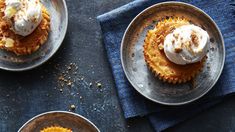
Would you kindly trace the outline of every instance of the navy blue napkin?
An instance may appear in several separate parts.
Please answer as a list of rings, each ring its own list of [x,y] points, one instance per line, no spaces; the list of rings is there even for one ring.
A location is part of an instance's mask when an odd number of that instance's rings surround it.
[[[130,84],[126,78],[121,65],[120,56],[120,48],[121,40],[125,31],[125,30],[133,18],[139,13],[146,8],[152,5],[167,0],[137,0],[130,3],[119,8],[104,14],[97,17],[100,23],[103,35],[104,42],[107,53],[108,58],[111,65],[112,70],[121,105],[123,109],[125,118],[130,118],[138,116],[147,116],[153,127],[156,131],[160,131],[170,127],[216,104],[219,103],[224,96],[235,92],[235,24],[233,10],[234,10],[233,1],[229,0],[212,0],[208,1],[204,0],[180,0],[188,3],[195,5],[203,10],[213,18],[219,27],[223,35],[225,41],[226,53],[226,60],[224,69],[222,74],[218,82],[208,94],[199,100],[191,104],[182,106],[174,107],[169,107],[154,103],[146,99],[139,94],[134,89]]]

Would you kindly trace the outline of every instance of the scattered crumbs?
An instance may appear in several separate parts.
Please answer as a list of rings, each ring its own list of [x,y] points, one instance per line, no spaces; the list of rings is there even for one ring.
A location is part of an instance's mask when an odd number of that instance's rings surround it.
[[[11,95],[7,94],[6,97],[9,97]]]
[[[92,87],[92,83],[93,82],[89,83],[89,87]]]
[[[70,105],[70,109],[74,111],[76,107],[75,105]]]
[[[74,75],[78,74],[77,73],[78,65],[77,67],[76,63],[71,63],[69,64],[64,66],[65,68],[58,76],[58,80],[59,86],[63,87],[65,86],[69,86],[69,87],[73,86],[74,82],[75,82]]]
[[[98,82],[97,85],[98,88],[101,88],[102,86],[102,84]]]
[[[82,99],[84,97],[81,96],[78,98]]]
[[[68,66],[67,69],[70,70],[72,69],[71,66]]]
[[[63,93],[63,89],[60,89],[60,92]]]
[[[67,86],[72,86],[72,82],[69,80],[67,84]]]

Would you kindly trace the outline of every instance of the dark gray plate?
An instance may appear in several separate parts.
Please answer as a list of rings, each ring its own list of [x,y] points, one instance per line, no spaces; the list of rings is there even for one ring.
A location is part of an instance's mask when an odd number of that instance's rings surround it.
[[[65,0],[41,0],[42,4],[45,5],[49,12],[51,17],[51,31],[50,31],[48,40],[39,50],[34,53],[30,55],[20,56],[18,56],[13,53],[2,50],[0,50],[0,69],[8,70],[13,71],[22,71],[31,69],[36,67],[44,63],[45,62],[57,51],[61,44],[65,36],[67,30],[68,20],[68,14]]]
[[[65,128],[69,128],[73,130],[73,132],[100,132],[98,128],[91,122],[87,119],[80,115],[74,113],[62,111],[50,111],[52,112],[47,112],[34,117],[24,124],[18,131],[19,132],[38,132],[44,128],[54,126],[60,126]]]
[[[177,2],[167,2],[163,3],[157,4],[148,8],[135,17],[128,27],[122,40],[121,53],[122,66],[127,77],[130,82],[137,91],[145,97],[155,102],[167,105],[180,105],[188,103],[193,101],[203,96],[214,86],[218,79],[222,71],[224,65],[225,57],[225,51],[223,38],[217,26],[213,20],[205,13],[201,10],[194,6],[185,3]],[[153,75],[148,69],[144,60],[143,53],[143,46],[145,37],[148,30],[154,28],[156,21],[172,16],[177,17],[183,17],[189,19],[193,23],[200,26],[206,30],[209,34],[211,38],[211,44],[206,63],[202,72],[191,82],[183,84],[176,85],[165,83],[160,80]]]

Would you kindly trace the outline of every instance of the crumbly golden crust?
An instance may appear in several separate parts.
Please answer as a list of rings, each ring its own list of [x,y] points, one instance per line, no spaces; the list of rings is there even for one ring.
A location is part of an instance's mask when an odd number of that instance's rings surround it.
[[[164,38],[176,28],[181,26],[190,24],[186,19],[176,18],[170,18],[162,21],[157,24],[153,30],[149,30],[146,36],[144,43],[144,57],[147,64],[147,65],[154,74],[159,77],[159,79],[164,81],[165,82],[171,83],[175,84],[184,83],[191,80],[192,79],[202,70],[206,57],[204,57],[202,61],[196,63],[184,65],[178,65],[170,61],[169,61],[164,52],[163,48]]]
[[[70,129],[57,126],[51,126],[53,127],[49,127],[42,129],[44,130],[40,130],[40,132],[72,132],[72,130]]]
[[[29,35],[25,37],[15,34],[11,29],[10,31],[10,26],[3,17],[4,15],[5,4],[5,0],[0,0],[0,43],[0,49],[5,49],[5,50],[13,52],[18,55],[25,55],[30,54],[34,52],[39,49],[40,46],[43,45],[48,38],[50,27],[50,16],[46,8],[42,5],[42,14],[43,18],[41,22],[38,27],[34,30],[34,32]],[[4,38],[9,38],[15,41],[14,42],[14,43],[10,45],[6,45],[6,42],[3,41]]]

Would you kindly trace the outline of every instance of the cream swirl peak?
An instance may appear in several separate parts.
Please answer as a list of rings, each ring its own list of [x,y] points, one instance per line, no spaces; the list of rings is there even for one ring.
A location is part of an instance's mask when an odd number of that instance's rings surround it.
[[[16,34],[23,36],[26,36],[32,33],[40,23],[42,19],[42,12],[41,5],[39,0],[5,0],[6,7],[4,13],[5,13],[5,17],[10,23],[11,21],[12,29]]]
[[[197,26],[191,24],[189,25],[185,25],[175,29],[174,31],[166,36],[164,42],[164,51],[168,59],[174,63],[181,65],[183,65],[197,62],[201,61],[204,56],[206,55],[209,45],[209,36],[207,32],[201,28]]]

